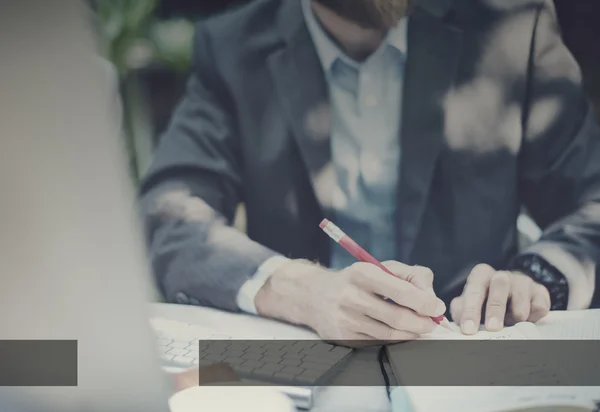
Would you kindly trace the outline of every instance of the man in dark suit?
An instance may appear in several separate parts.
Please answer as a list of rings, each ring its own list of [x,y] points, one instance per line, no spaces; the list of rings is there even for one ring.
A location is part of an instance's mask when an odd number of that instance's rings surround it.
[[[327,339],[412,339],[435,328],[429,317],[442,314],[451,301],[450,313],[465,334],[475,333],[482,322],[491,331],[520,320],[538,321],[551,309],[580,309],[588,307],[594,290],[595,263],[600,257],[600,129],[581,90],[579,68],[561,40],[551,0],[257,0],[242,8],[199,24],[195,35],[194,66],[185,98],[178,108],[141,189],[153,268],[168,301],[250,312],[308,326]],[[355,264],[342,248],[332,245],[317,225],[327,216],[398,275],[393,278],[370,264]],[[518,251],[516,223],[522,204],[544,231],[541,240],[525,251]],[[246,204],[247,236],[230,226],[239,203]],[[398,305],[382,300],[381,296],[392,298]]]

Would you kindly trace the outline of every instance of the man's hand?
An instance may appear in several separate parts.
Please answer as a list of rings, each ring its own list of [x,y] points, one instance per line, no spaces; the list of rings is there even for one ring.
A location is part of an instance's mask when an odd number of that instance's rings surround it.
[[[547,289],[527,276],[517,272],[495,271],[491,266],[482,264],[475,267],[469,276],[462,294],[451,302],[451,312],[453,320],[460,325],[462,332],[469,335],[474,334],[478,331],[484,312],[486,329],[490,331],[500,331],[505,325],[510,325],[524,321],[536,322],[548,314],[550,307],[550,297]]]
[[[383,263],[397,276],[391,276],[374,265],[360,262],[340,271],[331,271],[305,261],[292,261],[284,266],[272,276],[258,293],[255,301],[258,312],[262,315],[308,326],[317,332],[323,340],[341,342],[348,346],[364,346],[371,342],[375,344],[379,341],[402,341],[411,340],[434,330],[436,325],[429,317],[442,315],[446,309],[444,303],[436,297],[432,287],[433,273],[428,268],[409,266],[396,262]],[[391,298],[396,304],[385,301],[383,297]]]

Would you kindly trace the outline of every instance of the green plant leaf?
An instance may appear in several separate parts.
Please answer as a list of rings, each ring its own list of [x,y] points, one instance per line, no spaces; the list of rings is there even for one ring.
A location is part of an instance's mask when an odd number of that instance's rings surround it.
[[[156,52],[156,57],[164,63],[176,70],[183,71],[187,70],[190,66],[194,31],[194,26],[190,21],[183,19],[176,19],[167,21],[154,23],[150,32],[150,40],[154,43]]]

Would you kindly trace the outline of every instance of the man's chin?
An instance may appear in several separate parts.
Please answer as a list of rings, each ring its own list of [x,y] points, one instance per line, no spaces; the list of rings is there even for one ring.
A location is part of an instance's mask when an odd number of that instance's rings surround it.
[[[320,4],[350,22],[351,22],[364,29],[375,30],[386,30],[395,26],[400,19],[392,14],[381,14],[369,6],[364,2],[369,0],[315,0]]]
[[[354,19],[346,19],[350,21],[358,26],[363,29],[368,30],[386,31],[392,28],[397,24],[399,20],[394,20],[390,19],[378,21],[370,21]]]

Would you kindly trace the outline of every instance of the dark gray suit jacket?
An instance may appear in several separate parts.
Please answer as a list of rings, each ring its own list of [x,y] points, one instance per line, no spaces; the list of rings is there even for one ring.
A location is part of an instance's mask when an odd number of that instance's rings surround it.
[[[397,212],[398,261],[427,266],[434,270],[436,292],[446,301],[460,293],[467,272],[481,261],[500,269],[517,253],[516,219],[523,204],[545,232],[540,245],[555,245],[581,262],[600,260],[600,131],[581,89],[579,67],[562,43],[550,0],[422,0],[409,21],[401,142],[402,159]],[[257,0],[236,11],[199,23],[195,34],[194,65],[185,98],[176,111],[142,187],[142,202],[153,268],[167,300],[237,310],[235,298],[240,287],[266,259],[276,254],[328,263],[331,244],[317,224],[330,214],[332,185],[328,91],[322,69],[303,19],[299,0]],[[248,236],[230,227],[238,203],[246,205]]]

